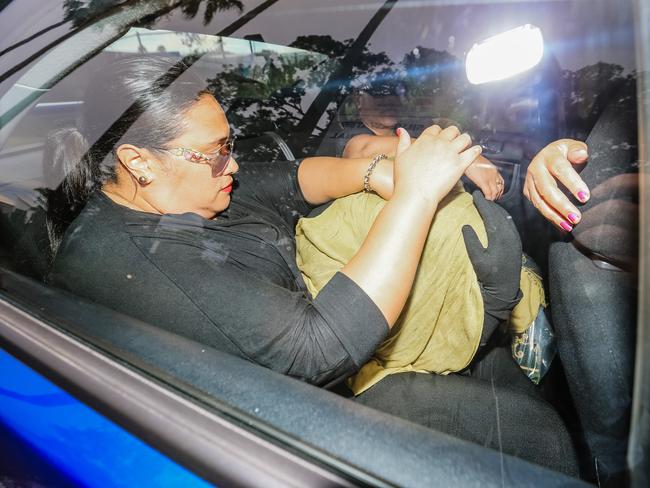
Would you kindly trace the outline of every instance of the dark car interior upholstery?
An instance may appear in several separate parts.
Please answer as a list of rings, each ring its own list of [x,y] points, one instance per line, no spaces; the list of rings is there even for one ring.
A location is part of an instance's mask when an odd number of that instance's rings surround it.
[[[52,251],[46,221],[46,213],[43,208],[37,207],[21,210],[4,203],[0,203],[0,258],[2,265],[26,275],[43,281],[51,263]]]
[[[624,86],[600,117],[587,140],[591,158],[581,175],[591,190],[591,200],[582,207],[582,221],[569,238],[551,245],[549,257],[549,277],[551,310],[558,337],[558,349],[565,367],[581,380],[571,382],[569,388],[585,435],[593,437],[590,444],[603,447],[594,457],[605,457],[598,462],[624,462],[625,453],[609,446],[624,446],[629,432],[635,358],[637,301],[638,235],[639,206],[638,201],[636,102],[634,86]],[[600,390],[604,395],[592,395]],[[580,376],[581,371],[592,372]]]

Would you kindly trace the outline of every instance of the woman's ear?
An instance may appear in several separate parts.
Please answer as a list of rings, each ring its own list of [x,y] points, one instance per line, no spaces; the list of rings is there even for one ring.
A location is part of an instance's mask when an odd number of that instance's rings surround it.
[[[148,153],[141,148],[130,144],[122,144],[117,148],[116,153],[118,159],[124,168],[143,186],[152,182],[155,178],[154,169],[148,158]]]

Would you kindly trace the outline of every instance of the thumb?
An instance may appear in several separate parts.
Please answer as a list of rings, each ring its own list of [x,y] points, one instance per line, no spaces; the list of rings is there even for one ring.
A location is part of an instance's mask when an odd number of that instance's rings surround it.
[[[411,142],[410,136],[407,131],[403,128],[399,128],[395,131],[398,137],[398,142],[396,152],[396,156],[398,156],[403,152],[410,146]]]
[[[479,145],[475,145],[464,151],[460,154],[460,160],[461,164],[465,170],[473,163],[474,163],[482,151],[482,147]]]
[[[567,158],[571,163],[576,164],[584,163],[588,158],[588,148],[587,144],[581,141],[574,140],[569,144],[568,149]]]
[[[462,228],[463,239],[464,239],[466,249],[471,262],[474,263],[479,259],[481,255],[485,250],[473,228],[469,225],[464,225]]]

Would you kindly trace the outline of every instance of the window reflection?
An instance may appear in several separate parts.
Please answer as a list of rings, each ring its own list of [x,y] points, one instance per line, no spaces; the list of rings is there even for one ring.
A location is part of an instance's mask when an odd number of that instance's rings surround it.
[[[40,251],[30,229],[42,224],[43,195],[59,186],[61,177],[42,167],[44,142],[50,130],[74,124],[80,114],[81,95],[96,66],[134,55],[167,56],[187,60],[226,109],[241,160],[270,161],[313,155],[341,155],[346,143],[357,133],[390,136],[399,125],[415,135],[432,123],[459,126],[484,146],[484,154],[497,164],[508,186],[500,205],[508,209],[519,226],[525,250],[540,264],[545,279],[552,275],[558,321],[575,321],[570,309],[590,310],[593,295],[620,323],[634,324],[636,273],[638,261],[638,170],[636,132],[636,79],[630,10],[601,1],[594,10],[587,1],[545,2],[507,5],[507,16],[503,15],[504,4],[430,5],[426,2],[398,2],[381,21],[374,21],[381,1],[352,5],[342,0],[315,6],[292,0],[266,1],[218,1],[181,1],[138,23],[96,57],[78,65],[18,118],[0,149],[0,197],[10,217],[2,235],[18,266],[27,274],[42,276],[47,270],[49,255],[39,262],[32,257]],[[588,140],[591,158],[581,175],[592,190],[590,203],[580,207],[583,219],[571,235],[558,234],[521,195],[530,159],[548,142],[561,137]],[[543,29],[547,50],[539,65],[512,78],[478,86],[470,85],[465,74],[465,54],[475,41],[532,20]],[[64,2],[64,19],[81,28],[102,12],[108,2]],[[355,41],[369,25],[374,33],[355,51]],[[616,284],[605,291],[597,286],[613,276]],[[591,273],[588,280],[576,285],[571,279]],[[564,301],[569,288],[574,294],[569,307]],[[236,22],[253,11],[246,23]],[[228,35],[216,35],[230,28]]]

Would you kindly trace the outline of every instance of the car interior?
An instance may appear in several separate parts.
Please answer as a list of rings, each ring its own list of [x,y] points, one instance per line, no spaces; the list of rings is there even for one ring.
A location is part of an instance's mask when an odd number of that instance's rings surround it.
[[[74,123],[79,118],[83,91],[95,67],[145,53],[185,60],[221,102],[237,139],[236,158],[248,161],[292,160],[315,155],[332,155],[364,126],[352,99],[359,86],[402,86],[399,123],[415,136],[431,122],[446,119],[468,131],[504,176],[506,188],[499,203],[511,214],[519,230],[525,252],[539,265],[549,297],[549,309],[556,331],[593,329],[603,333],[602,342],[627,351],[625,369],[633,370],[637,297],[638,190],[624,185],[602,185],[584,229],[573,238],[553,229],[522,194],[528,163],[545,144],[561,137],[588,139],[595,129],[608,132],[612,141],[629,141],[628,158],[636,159],[636,114],[607,104],[634,80],[634,41],[618,32],[612,37],[631,58],[622,60],[604,47],[567,34],[585,11],[585,2],[539,2],[552,12],[530,17],[548,36],[549,50],[535,67],[510,79],[476,86],[466,80],[463,59],[455,55],[454,40],[442,46],[420,32],[423,42],[410,35],[396,47],[386,48],[389,31],[412,21],[397,7],[380,20],[363,10],[349,14],[360,18],[349,33],[326,32],[310,35],[300,29],[288,34],[270,5],[267,30],[263,29],[264,11],[228,36],[219,33],[227,29],[204,21],[205,7],[193,16],[176,9],[161,14],[159,2],[115,9],[98,20],[87,20],[75,27],[74,34],[40,55],[0,88],[0,292],[2,298],[82,341],[218,411],[279,444],[357,478],[360,470],[401,485],[416,485],[439,476],[464,484],[503,477],[497,468],[499,454],[355,404],[333,392],[314,387],[173,334],[47,284],[45,279],[56,252],[46,200],[55,196],[61,180],[43,165],[43,151],[48,132]],[[558,341],[559,351],[540,387],[568,425],[581,459],[581,476],[588,481],[597,482],[583,436],[580,411],[598,406],[577,404],[563,372],[561,356],[574,354]],[[506,15],[509,3],[434,2],[407,15],[484,16],[488,19]],[[555,479],[542,469],[503,455],[509,472],[509,483],[551,483]],[[595,204],[615,200],[623,203],[606,211],[625,213],[625,222],[615,229],[608,226]],[[388,452],[376,446],[387,445],[413,456],[405,470],[392,469]],[[592,177],[599,183],[628,172],[626,162],[617,162]],[[629,422],[632,384],[617,391],[622,412],[619,422]],[[336,2],[321,15],[331,21],[345,2]],[[525,17],[525,2],[512,6],[516,23]],[[631,13],[619,13],[621,30],[631,28]],[[595,25],[609,14],[604,7],[593,11]],[[449,468],[460,460],[473,468],[463,472]],[[548,22],[563,13],[561,27]],[[347,442],[348,432],[360,433],[352,444]],[[499,32],[504,23],[496,21],[490,32]],[[300,15],[319,15],[312,6]],[[248,10],[263,2],[243,2]],[[364,481],[373,485],[381,481],[370,476]],[[296,2],[283,2],[292,13]],[[477,187],[465,180],[469,192]],[[420,449],[408,450],[416,442]]]

